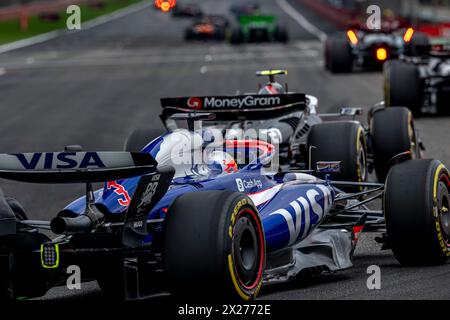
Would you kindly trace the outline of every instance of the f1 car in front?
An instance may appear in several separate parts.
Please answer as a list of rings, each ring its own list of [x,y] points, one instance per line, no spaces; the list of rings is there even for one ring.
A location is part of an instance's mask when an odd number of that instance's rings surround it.
[[[237,18],[238,22],[237,26],[233,28],[230,40],[231,44],[238,44],[252,42],[276,42],[287,43],[289,40],[288,30],[283,26],[278,24],[276,16],[271,15],[253,14],[251,15],[241,15]]]
[[[277,145],[279,164],[285,170],[295,169],[306,170],[315,166],[318,161],[339,159],[344,162],[337,179],[364,182],[373,170],[381,183],[385,180],[391,159],[397,154],[410,151],[414,158],[421,158],[423,149],[415,128],[411,112],[406,107],[384,108],[382,103],[373,107],[369,113],[368,127],[354,119],[363,113],[361,108],[343,107],[338,113],[319,113],[319,100],[314,96],[289,92],[287,84],[283,85],[276,81],[275,76],[287,75],[287,70],[266,70],[257,72],[257,76],[270,78],[268,83],[258,86],[258,92],[235,96],[184,97],[162,99],[163,110],[161,117],[167,131],[173,131],[179,128],[179,122],[174,120],[172,116],[176,114],[189,114],[193,112],[200,115],[204,113],[214,113],[214,119],[205,119],[201,122],[202,128],[213,128],[224,131],[227,139],[241,139],[248,138],[264,140]],[[132,136],[134,143],[128,151],[138,151],[148,142],[164,132],[151,129],[138,129]],[[304,108],[291,108],[299,98],[304,100]]]
[[[418,32],[415,32],[413,28],[395,28],[389,27],[378,30],[373,30],[357,25],[349,28],[344,35],[329,37],[325,43],[325,68],[334,73],[339,73],[350,72],[355,68],[373,70],[381,69],[382,65],[388,60],[397,58],[403,54],[415,54],[417,46],[428,44],[428,39],[426,35]]]
[[[173,7],[171,11],[173,17],[182,18],[198,18],[202,16],[203,16],[203,12],[200,6],[196,3],[181,3],[181,1],[177,1],[177,4]]]
[[[433,114],[442,114],[446,115],[450,114],[450,42],[441,40],[431,45],[428,45],[422,48],[421,52],[414,56],[409,57],[405,56],[400,59],[389,62],[384,68],[385,86],[385,100],[388,106],[397,105],[402,105],[408,107],[416,117],[424,113]]]
[[[184,37],[186,41],[195,40],[215,40],[220,41],[225,40],[228,33],[229,28],[230,24],[229,20],[225,16],[217,15],[208,15],[194,21],[191,26],[186,28]]]

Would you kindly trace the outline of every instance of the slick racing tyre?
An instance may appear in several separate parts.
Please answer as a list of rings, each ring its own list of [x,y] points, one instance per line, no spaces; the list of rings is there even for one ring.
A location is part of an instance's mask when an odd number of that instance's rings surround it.
[[[165,134],[167,131],[163,129],[136,129],[129,135],[126,141],[124,146],[124,150],[128,152],[141,152],[144,147],[155,139]]]
[[[231,33],[230,42],[232,44],[240,44],[244,42],[244,35],[241,29],[239,28],[233,28]]]
[[[283,43],[288,43],[289,39],[288,33],[287,29],[283,26],[277,26],[277,27],[274,32],[274,35],[275,41]]]
[[[404,106],[409,108],[415,117],[420,116],[423,102],[423,91],[418,68],[415,65],[409,64],[399,60],[392,60],[384,64],[384,93],[386,106],[390,107],[393,106]]]
[[[389,243],[397,260],[403,265],[430,265],[444,263],[450,254],[450,197],[449,193],[450,187],[450,179],[448,171],[440,161],[428,159],[414,159],[393,166],[387,178],[384,199],[384,209]]]
[[[0,258],[0,301],[10,301],[18,296],[31,297],[36,297],[44,295],[47,290],[41,265],[36,265],[36,261],[33,257],[21,256],[16,256],[14,262],[17,263],[12,271],[14,279],[14,285],[11,287],[9,264],[7,258],[7,254]],[[0,236],[0,250],[4,252],[31,252],[36,250],[40,250],[40,245],[45,242],[49,241],[48,237],[40,233],[34,232],[27,232],[28,228],[22,228],[17,224],[16,232],[8,233],[4,235]],[[0,189],[0,208],[2,220],[1,223],[5,222],[5,217],[8,216],[7,212],[14,217],[16,221],[21,221],[28,220],[26,213],[21,204],[15,199],[11,197],[5,197]],[[12,287],[15,289],[13,293]]]
[[[367,152],[366,141],[364,131],[359,123],[351,121],[341,121],[337,122],[328,122],[317,124],[312,127],[307,139],[307,150],[311,152],[311,169],[315,169],[319,161],[341,161],[340,173],[331,173],[332,179],[338,181],[365,182],[367,179]],[[349,192],[362,191],[361,187],[347,187],[342,189]]]
[[[194,34],[192,28],[186,28],[184,34],[184,40],[186,41],[190,41],[194,39]]]
[[[164,228],[164,247],[163,256],[171,293],[178,297],[189,298],[245,300],[254,299],[261,288],[265,263],[265,239],[262,224],[257,210],[250,198],[242,194],[230,191],[203,191],[192,193],[187,193],[177,198],[169,208]]]
[[[415,32],[410,42],[406,47],[406,52],[408,55],[415,56],[420,56],[425,55],[431,50],[430,41],[427,35],[423,33],[419,32]]]
[[[413,117],[410,111],[404,107],[391,107],[393,108],[373,109],[373,113],[369,121],[370,127],[370,138],[374,162],[375,171],[379,182],[384,182],[388,173],[390,162],[393,157],[404,152],[411,151],[411,158],[420,158],[420,152],[414,126]]]
[[[346,39],[334,38],[328,38],[325,43],[325,64],[327,69],[333,73],[342,73],[351,72],[353,64],[352,48]]]

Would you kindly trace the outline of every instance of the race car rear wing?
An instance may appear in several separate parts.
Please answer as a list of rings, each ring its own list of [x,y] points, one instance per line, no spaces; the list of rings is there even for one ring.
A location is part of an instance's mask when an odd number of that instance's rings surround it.
[[[43,183],[88,183],[118,180],[147,174],[156,172],[157,162],[150,154],[122,152],[50,152],[46,153],[29,153],[7,154],[0,154],[0,178],[24,182]]]
[[[255,120],[263,120],[278,117],[298,111],[302,111],[306,109],[308,102],[307,98],[305,94],[291,93],[290,94],[268,95],[251,95],[229,96],[179,97],[181,98],[162,98],[161,103],[163,110],[160,117],[164,123],[175,114],[184,113],[192,114],[205,113],[211,113],[215,114],[215,121]]]

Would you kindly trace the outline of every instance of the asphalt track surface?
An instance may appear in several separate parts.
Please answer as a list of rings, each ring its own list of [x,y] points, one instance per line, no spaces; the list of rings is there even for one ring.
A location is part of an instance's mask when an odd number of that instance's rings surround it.
[[[142,127],[160,127],[159,115],[159,98],[168,96],[233,94],[237,91],[254,91],[258,82],[254,75],[255,70],[270,68],[287,68],[290,72],[288,78],[290,89],[315,95],[319,98],[321,112],[337,111],[341,106],[362,106],[366,109],[382,99],[382,76],[378,72],[331,75],[323,69],[322,47],[318,39],[283,12],[274,0],[261,1],[264,10],[277,14],[289,30],[292,42],[286,46],[277,44],[232,46],[222,43],[183,43],[182,32],[188,21],[171,17],[148,7],[126,16],[88,30],[65,35],[50,41],[0,55],[0,152],[58,151],[70,144],[80,144],[87,150],[121,150],[125,139],[132,129]],[[382,251],[371,235],[364,235],[355,255],[355,267],[342,272],[305,278],[292,283],[264,288],[259,298],[266,299],[450,299],[450,265],[421,268],[401,268],[389,251]],[[51,219],[61,207],[83,193],[83,186],[71,185],[27,185],[2,181],[1,186],[6,194],[14,196],[22,202],[33,219]],[[416,123],[426,147],[428,156],[443,160],[446,165],[450,165],[450,118],[420,118]],[[53,289],[42,299],[101,299],[101,293],[96,282],[83,285],[82,291],[70,291],[64,288]],[[374,264],[381,266],[382,290],[368,290],[366,268]],[[312,23],[326,33],[334,32],[330,25],[292,0],[288,1]],[[228,13],[229,2],[222,0],[201,0],[204,9],[211,13]]]

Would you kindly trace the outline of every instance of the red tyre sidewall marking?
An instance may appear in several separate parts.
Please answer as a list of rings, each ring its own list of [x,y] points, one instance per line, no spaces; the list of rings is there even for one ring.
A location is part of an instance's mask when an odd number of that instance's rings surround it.
[[[249,290],[254,289],[259,283],[262,276],[263,271],[263,267],[265,258],[264,253],[264,242],[261,225],[258,218],[253,210],[249,209],[244,209],[239,212],[239,213],[236,218],[236,222],[239,218],[239,217],[245,213],[250,214],[254,220],[257,226],[259,232],[260,248],[260,261],[258,273],[254,283],[250,286],[246,286],[241,280],[238,272],[235,272],[240,284],[246,289]]]

